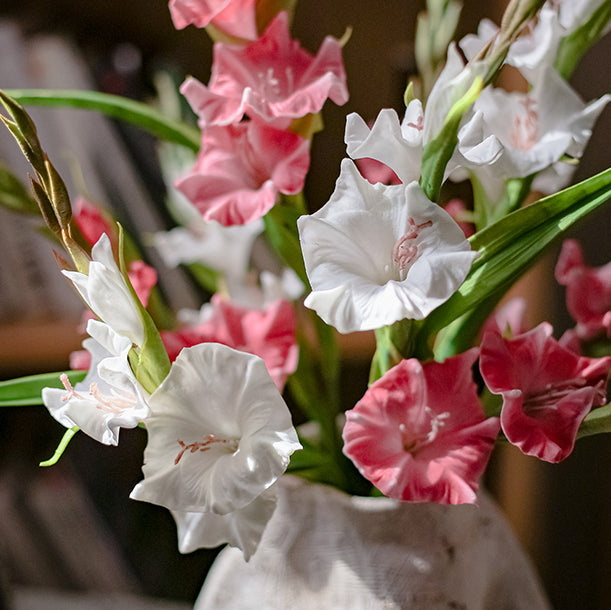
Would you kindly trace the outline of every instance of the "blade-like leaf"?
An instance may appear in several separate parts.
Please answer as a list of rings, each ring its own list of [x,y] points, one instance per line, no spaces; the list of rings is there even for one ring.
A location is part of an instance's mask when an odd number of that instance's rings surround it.
[[[27,406],[43,405],[41,394],[43,388],[48,387],[62,388],[63,386],[60,380],[60,376],[63,372],[67,375],[72,385],[84,379],[86,372],[78,370],[40,374],[13,379],[0,382],[0,407]]]
[[[19,90],[5,90],[6,94],[24,105],[30,105],[54,107],[68,107],[96,111],[111,117],[133,124],[159,138],[171,142],[179,144],[197,152],[200,146],[200,134],[198,130],[166,116],[148,105],[118,96],[92,91],[78,90],[17,89]]]
[[[513,213],[470,237],[471,247],[479,253],[464,283],[452,297],[428,316],[421,329],[418,337],[419,349],[423,349],[431,335],[491,298],[495,298],[499,293],[513,284],[549,246],[576,222],[595,210],[611,198],[611,169]]]

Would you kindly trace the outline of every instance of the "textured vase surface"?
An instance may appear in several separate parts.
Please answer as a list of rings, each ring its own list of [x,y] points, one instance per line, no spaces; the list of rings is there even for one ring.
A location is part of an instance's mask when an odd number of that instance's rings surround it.
[[[441,610],[537,610],[550,608],[537,577],[501,513],[489,497],[480,493],[480,505],[448,506],[402,503],[386,498],[369,498],[349,496],[329,487],[313,484],[288,476],[281,479],[277,508],[264,533],[260,546],[249,562],[245,562],[240,551],[233,548],[224,549],[214,563],[195,606],[195,610],[319,610],[404,609]]]

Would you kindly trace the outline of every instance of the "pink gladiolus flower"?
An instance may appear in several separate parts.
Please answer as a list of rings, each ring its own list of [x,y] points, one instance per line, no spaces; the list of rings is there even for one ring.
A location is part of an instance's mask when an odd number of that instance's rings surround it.
[[[157,271],[139,259],[130,263],[128,276],[133,287],[140,301],[145,308],[148,304],[149,297],[152,289],[157,284]]]
[[[482,337],[488,332],[496,332],[506,336],[514,336],[526,332],[527,328],[524,326],[523,319],[526,307],[526,303],[524,299],[520,297],[516,297],[509,300],[500,307],[495,310],[482,327],[481,335]]]
[[[295,339],[295,321],[294,310],[287,300],[277,300],[263,310],[252,309],[235,305],[217,294],[212,297],[211,305],[204,310],[204,320],[198,325],[178,331],[165,332],[161,335],[171,360],[175,359],[182,348],[205,342],[215,342],[259,356],[264,360],[269,373],[280,391],[284,386],[287,376],[296,370],[298,359],[298,350]]]
[[[270,24],[261,38],[245,46],[215,43],[211,80],[208,87],[193,78],[188,78],[180,89],[200,118],[200,125],[222,124],[226,125],[239,121],[245,112],[251,116],[258,115],[268,121],[283,117],[290,120],[320,111],[326,99],[330,98],[338,105],[344,104],[348,99],[345,73],[341,57],[341,47],[339,41],[332,37],[326,37],[315,59],[296,42],[290,39],[287,12],[281,12]]]
[[[442,363],[432,362],[421,363],[416,359],[403,360],[372,385],[354,408],[346,413],[347,420],[343,432],[344,452],[355,464],[362,474],[387,496],[406,501],[427,501],[448,504],[475,503],[479,480],[483,473],[499,430],[499,418],[485,418],[472,377],[471,369],[479,350],[473,349],[465,353],[448,359]]]
[[[244,39],[253,40],[257,38],[255,7],[257,0],[170,0],[169,7],[174,25],[177,29],[181,29],[191,24],[201,28],[211,25],[229,35]]]
[[[611,357],[595,358],[581,357],[562,346],[552,338],[552,326],[545,322],[529,331],[512,339],[505,339],[498,333],[490,332],[485,335],[481,346],[480,369],[487,386],[492,392],[503,396],[503,405],[501,415],[501,426],[508,440],[528,455],[532,455],[549,462],[560,462],[572,452],[580,424],[592,408],[605,404],[607,375],[611,367]]]
[[[205,220],[215,220],[225,226],[249,223],[263,216],[274,204],[278,193],[295,194],[302,190],[309,165],[309,141],[296,134],[273,127],[259,120],[250,120],[235,125],[206,127],[203,132],[201,151],[193,170],[175,183],[176,188],[186,196],[200,212]]]
[[[571,315],[577,322],[576,332],[580,339],[590,339],[596,336],[601,330],[605,329],[608,336],[611,336],[611,262],[599,268],[589,268],[585,264],[579,243],[574,240],[565,240],[560,253],[555,270],[556,280],[562,285],[566,286],[566,299],[567,307]]]
[[[78,227],[89,244],[93,246],[101,237],[105,233],[109,236],[114,235],[114,228],[98,207],[81,197],[75,199],[73,213],[74,219]]]

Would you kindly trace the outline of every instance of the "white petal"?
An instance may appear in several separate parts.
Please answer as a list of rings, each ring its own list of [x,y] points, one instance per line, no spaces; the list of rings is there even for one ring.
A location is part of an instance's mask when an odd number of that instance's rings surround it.
[[[132,491],[131,498],[152,502],[182,512],[212,512],[223,514],[243,508],[271,486],[287,467],[292,452],[300,448],[288,409],[260,358],[219,344],[206,343],[182,350],[164,381],[150,398],[151,414],[146,423],[150,439],[145,451],[144,478]]]
[[[257,548],[264,530],[275,509],[276,503],[275,493],[271,489],[266,491],[249,504],[240,509],[224,515],[220,515],[210,512],[191,512],[171,511],[176,522],[179,541],[179,549],[181,553],[188,553],[201,548],[211,548],[226,543],[242,550],[246,561],[253,555]]]
[[[313,291],[305,300],[306,306],[315,309],[321,318],[343,333],[378,328],[404,318],[421,319],[450,296],[464,280],[475,255],[457,224],[445,211],[428,200],[416,182],[394,186],[372,185],[361,177],[352,161],[344,159],[334,193],[328,203],[313,215],[300,217],[298,225],[306,269]],[[414,254],[403,278],[393,259],[393,248],[405,235],[411,222],[418,225]]]
[[[347,154],[354,159],[371,158],[381,162],[389,167],[395,172],[402,182],[407,183],[419,178],[422,153],[422,107],[419,100],[413,100],[406,110],[404,121],[400,124],[396,111],[389,109],[381,110],[371,130],[367,126],[361,117],[355,113],[349,114],[346,120],[345,141],[347,145]]]
[[[138,345],[142,345],[144,338],[144,330],[138,307],[134,297],[115,261],[108,236],[104,233],[92,249],[92,260],[89,265],[88,275],[72,271],[63,271],[64,275],[71,280],[79,293],[96,316],[120,334],[125,336]]]
[[[76,425],[85,433],[104,444],[118,445],[120,427],[132,428],[147,417],[149,411],[144,391],[136,380],[129,366],[127,356],[132,344],[127,338],[117,334],[109,327],[101,322],[89,320],[88,329],[94,337],[84,340],[83,345],[91,355],[91,367],[84,380],[76,384],[73,392],[52,388],[44,388],[42,394],[43,401],[53,417],[63,425],[69,428]]]

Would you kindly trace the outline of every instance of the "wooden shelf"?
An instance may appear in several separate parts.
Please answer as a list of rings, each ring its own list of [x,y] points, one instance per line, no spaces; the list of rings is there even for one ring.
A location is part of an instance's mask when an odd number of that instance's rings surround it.
[[[0,376],[6,378],[42,372],[61,370],[68,368],[69,364],[69,354],[73,351],[81,348],[82,337],[78,332],[78,320],[65,320],[35,319],[0,324]]]

